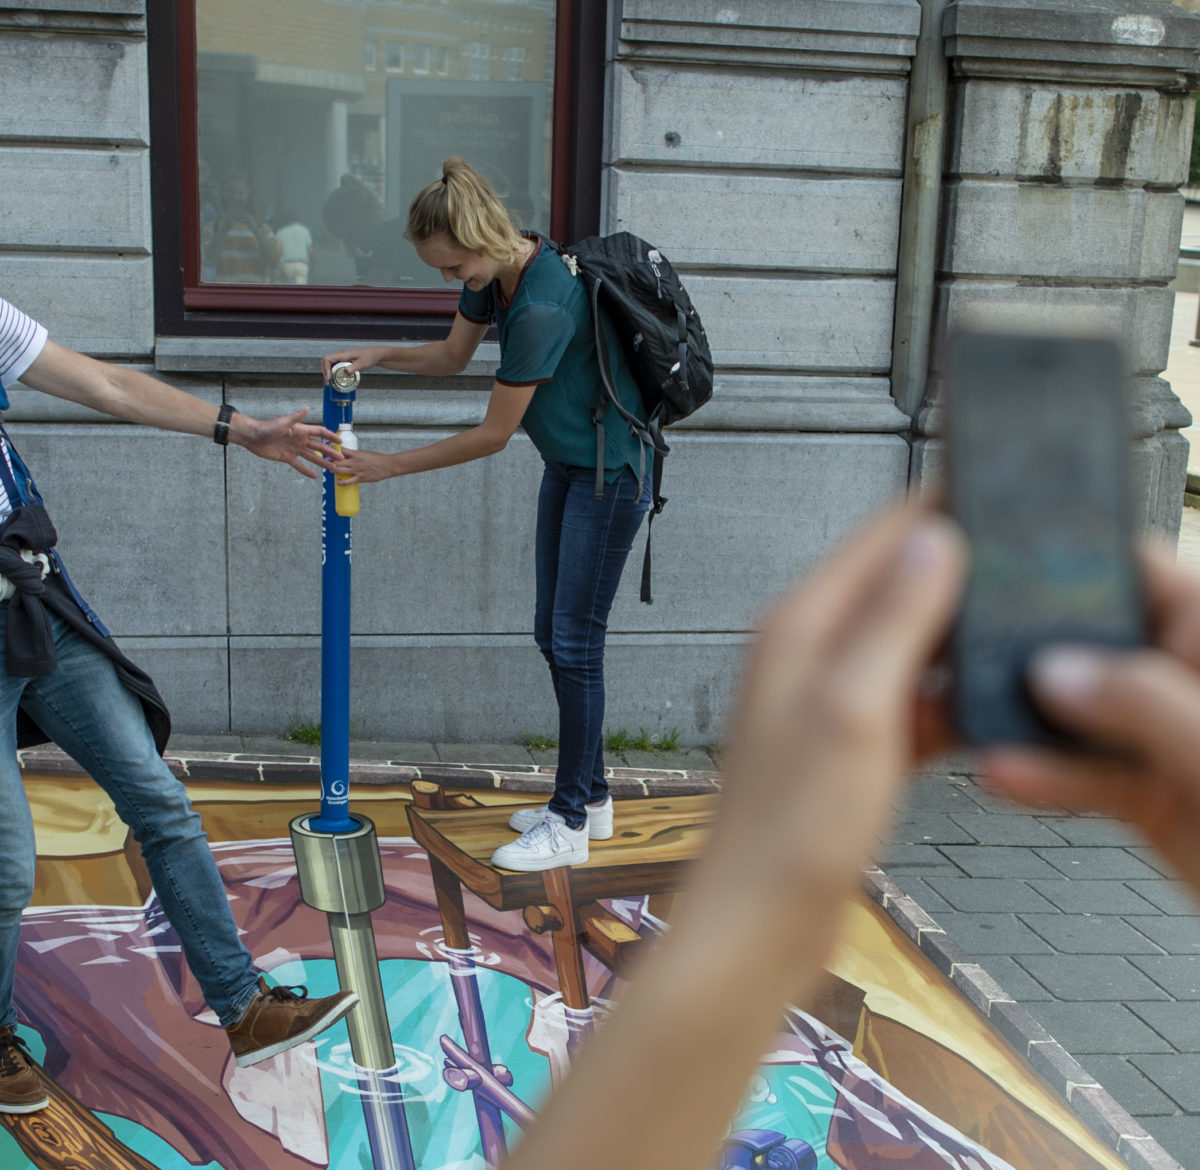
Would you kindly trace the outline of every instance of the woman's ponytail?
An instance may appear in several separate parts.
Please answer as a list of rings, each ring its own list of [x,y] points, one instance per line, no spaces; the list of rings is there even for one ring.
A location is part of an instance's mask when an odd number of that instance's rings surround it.
[[[486,178],[460,158],[452,157],[444,160],[442,178],[423,189],[411,203],[405,236],[417,245],[436,235],[444,235],[466,250],[485,255],[505,263],[510,262],[516,254],[521,238],[500,198]]]

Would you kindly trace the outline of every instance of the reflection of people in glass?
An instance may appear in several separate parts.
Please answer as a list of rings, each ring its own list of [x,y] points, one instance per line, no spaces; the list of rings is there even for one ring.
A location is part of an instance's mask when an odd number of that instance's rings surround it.
[[[294,284],[307,284],[313,257],[313,237],[307,226],[300,222],[294,211],[288,210],[275,217],[274,234],[279,243],[281,251],[279,266],[283,283]]]
[[[631,545],[650,501],[640,442],[608,407],[602,477],[597,477],[597,430],[591,412],[604,398],[588,295],[583,283],[539,237],[518,233],[490,183],[456,157],[443,163],[444,178],[423,189],[410,207],[407,234],[422,261],[465,286],[447,339],[413,347],[366,346],[328,355],[323,362],[327,378],[333,362],[348,361],[356,371],[374,366],[420,374],[454,374],[465,368],[493,320],[498,326],[501,360],[483,423],[441,441],[401,453],[350,452],[339,468],[350,482],[368,482],[455,465],[500,452],[521,424],[545,461],[537,515],[535,639],[549,665],[559,708],[559,753],[554,794],[547,806],[515,812],[509,824],[522,835],[495,852],[493,864],[528,872],[587,861],[589,839],[612,836],[612,804],[604,774],[602,735],[605,696],[603,661],[608,616]],[[614,353],[615,381],[627,410],[645,419],[637,388],[621,356]]]
[[[403,220],[385,220],[383,208],[378,198],[367,186],[353,176],[346,173],[324,204],[322,215],[325,226],[332,235],[339,239],[354,260],[359,283],[379,285],[398,284],[402,279],[402,251],[405,247]]]
[[[215,281],[239,283],[268,283],[273,280],[281,252],[280,244],[269,226],[259,220],[250,207],[249,186],[244,175],[236,173],[227,176],[221,184],[219,216],[215,222],[203,225],[202,246],[206,266],[211,269]]]

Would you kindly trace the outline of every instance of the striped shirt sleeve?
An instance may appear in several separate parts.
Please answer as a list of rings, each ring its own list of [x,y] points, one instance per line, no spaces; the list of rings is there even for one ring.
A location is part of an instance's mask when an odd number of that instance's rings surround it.
[[[41,353],[47,339],[46,329],[0,296],[0,387],[6,388],[18,380]]]

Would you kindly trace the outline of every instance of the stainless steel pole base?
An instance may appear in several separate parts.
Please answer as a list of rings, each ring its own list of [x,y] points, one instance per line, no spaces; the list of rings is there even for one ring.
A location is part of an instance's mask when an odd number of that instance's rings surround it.
[[[354,1061],[363,1068],[378,1070],[391,1069],[396,1063],[380,974],[370,913],[387,900],[374,824],[369,819],[355,814],[360,827],[348,834],[324,834],[308,829],[309,815],[294,818],[289,827],[296,859],[301,893],[306,905],[326,913],[340,985],[358,994],[360,1002],[346,1017]]]

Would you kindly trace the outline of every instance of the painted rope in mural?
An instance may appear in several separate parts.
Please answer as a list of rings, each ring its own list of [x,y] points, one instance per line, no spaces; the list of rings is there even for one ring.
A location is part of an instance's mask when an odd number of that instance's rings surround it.
[[[374,1170],[360,1097],[363,1091],[342,1024],[306,1046],[249,1069],[234,1066],[223,1031],[205,1005],[132,851],[123,844],[117,850],[41,860],[38,904],[25,915],[17,984],[23,1030],[57,1087],[50,1110],[25,1118],[5,1118],[3,1165],[18,1170],[66,1166],[300,1170],[318,1166]],[[909,944],[865,905],[859,908],[829,993],[812,1015],[794,1012],[756,1077],[722,1154],[722,1167],[875,1170],[901,1163],[916,1170],[1045,1170],[1120,1167],[1038,1084]],[[568,1065],[575,1040],[620,991],[620,977],[591,954],[581,956],[588,1009],[564,1005],[554,931],[534,932],[524,916],[466,895],[469,949],[448,947],[431,856],[409,836],[380,839],[388,899],[373,921],[398,1062],[379,1089],[404,1098],[417,1165],[430,1170],[486,1166],[476,1105],[482,1093],[503,1115],[503,1140],[512,1142]],[[301,903],[288,840],[218,840],[286,819],[285,805],[202,804],[236,919],[256,960],[280,983],[306,983],[316,995],[337,985],[324,918]],[[456,979],[473,983],[495,1068],[473,1070]],[[661,926],[646,896],[608,899],[603,909],[632,935],[652,933]],[[398,828],[404,801],[372,805],[371,814]]]

